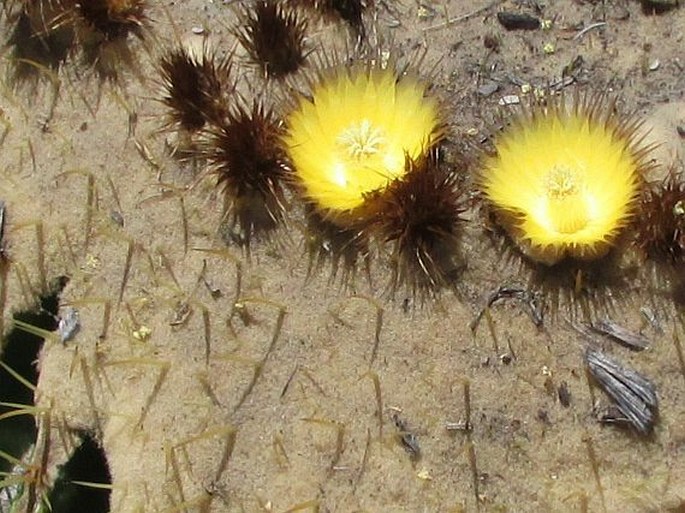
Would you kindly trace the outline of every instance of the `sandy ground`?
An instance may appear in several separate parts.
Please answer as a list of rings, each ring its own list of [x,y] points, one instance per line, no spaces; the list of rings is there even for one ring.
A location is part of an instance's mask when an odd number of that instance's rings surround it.
[[[345,284],[332,278],[329,264],[308,275],[302,216],[297,205],[271,241],[256,241],[250,258],[221,238],[222,202],[211,179],[200,180],[168,154],[160,89],[154,66],[160,53],[175,41],[206,37],[220,49],[232,49],[235,12],[219,1],[151,1],[151,31],[144,44],[131,40],[135,62],[117,84],[99,82],[88,69],[71,63],[32,88],[13,88],[6,74],[0,98],[6,133],[2,145],[0,196],[7,204],[6,248],[11,261],[3,281],[3,322],[6,330],[13,312],[28,307],[59,275],[71,277],[61,301],[78,309],[83,329],[67,345],[48,338],[41,354],[37,404],[47,409],[38,419],[47,444],[48,475],[52,475],[74,442],[73,430],[88,430],[103,444],[112,474],[111,511],[346,512],[648,512],[685,511],[685,374],[675,340],[685,340],[668,287],[632,261],[621,263],[626,286],[604,292],[610,306],[597,312],[644,334],[653,342],[647,351],[635,354],[605,339],[598,342],[607,352],[655,381],[660,401],[660,418],[652,437],[642,438],[626,429],[598,424],[595,405],[606,406],[607,398],[589,383],[582,357],[588,341],[568,325],[573,310],[564,304],[537,328],[516,301],[499,302],[474,332],[468,327],[490,291],[502,284],[526,284],[531,274],[517,263],[503,260],[483,231],[478,211],[468,211],[461,245],[467,265],[455,292],[421,304],[387,292],[388,274],[383,249],[375,251],[369,278],[362,272]],[[560,81],[563,68],[576,59],[575,80],[585,87],[616,92],[623,110],[634,110],[654,123],[652,136],[663,144],[654,157],[682,165],[683,143],[675,128],[685,126],[684,17],[682,8],[654,16],[645,13],[638,2],[451,2],[379,5],[372,34],[403,59],[420,49],[449,117],[451,144],[476,143],[488,132],[503,95],[522,95],[521,85],[543,86]],[[552,20],[548,30],[505,32],[494,14],[504,9]],[[345,47],[346,29],[312,22],[311,44]],[[261,84],[258,72],[240,64],[242,84]],[[653,310],[663,331],[644,322],[641,307]],[[415,435],[421,454],[406,450],[407,433]],[[278,98],[272,86],[259,85],[250,91]],[[498,90],[486,96],[478,88],[496,82]],[[59,83],[59,96],[51,113],[52,85]],[[560,387],[571,393],[566,407],[559,400]],[[467,422],[471,429],[448,430],[447,425]],[[500,40],[497,51],[486,48],[485,39]],[[202,27],[205,35],[192,35],[192,27]]]

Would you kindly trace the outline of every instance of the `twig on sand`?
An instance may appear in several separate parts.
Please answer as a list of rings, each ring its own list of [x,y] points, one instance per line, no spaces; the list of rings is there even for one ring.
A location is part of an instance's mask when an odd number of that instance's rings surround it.
[[[443,22],[424,28],[424,32],[430,32],[440,30],[454,24],[455,23],[463,21],[489,10],[497,5],[502,3],[504,0],[494,0],[485,6],[478,9],[457,17],[451,19],[447,16],[447,20]]]
[[[574,35],[573,40],[578,40],[583,37],[586,33],[594,29],[603,27],[607,25],[607,23],[605,22],[598,22],[589,25],[581,30],[576,34]]]

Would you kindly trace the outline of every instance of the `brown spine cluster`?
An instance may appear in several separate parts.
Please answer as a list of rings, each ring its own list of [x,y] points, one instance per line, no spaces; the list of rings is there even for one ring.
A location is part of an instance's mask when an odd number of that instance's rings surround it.
[[[464,198],[457,171],[439,162],[436,149],[416,161],[408,158],[406,164],[408,170],[405,176],[390,183],[386,189],[376,192],[367,202],[370,211],[368,230],[382,242],[392,244],[391,260],[393,271],[392,287],[407,286],[413,294],[423,295],[427,292],[439,290],[450,282],[450,278],[462,266],[458,261],[457,246],[461,216],[465,209]]]
[[[94,31],[102,35],[106,40],[110,40],[125,37],[130,33],[139,35],[139,31],[145,26],[148,21],[146,11],[147,7],[146,0],[87,0],[85,1],[75,2],[74,6],[82,20]]]
[[[685,183],[682,176],[676,173],[671,173],[665,180],[652,186],[642,197],[640,207],[640,220],[637,224],[635,242],[646,258],[676,266],[682,266],[685,262]]]
[[[314,12],[323,18],[332,22],[344,21],[359,38],[365,37],[366,32],[364,22],[364,14],[371,2],[367,2],[363,0],[291,0],[292,3],[299,5]]]
[[[296,72],[302,67],[305,61],[305,39],[307,27],[307,22],[299,16],[297,12],[274,0],[259,0],[249,8],[244,9],[241,14],[242,24],[236,31],[236,36],[247,52],[252,63],[260,67],[265,77],[280,79]]]
[[[216,177],[218,187],[223,191],[227,211],[233,213],[233,222],[238,224],[248,248],[251,235],[266,232],[276,227],[283,218],[286,202],[282,183],[287,169],[285,154],[280,145],[282,124],[273,111],[255,99],[249,108],[237,102],[229,109],[226,116],[218,122],[210,124],[206,130],[207,138],[201,154],[206,160],[211,171]]]
[[[115,80],[120,78],[119,69],[122,65],[132,67],[135,57],[128,44],[129,34],[143,40],[150,21],[147,14],[148,6],[146,0],[25,0],[10,8],[8,17],[13,26],[9,42],[16,64],[14,77],[20,80],[32,79],[41,76],[41,65],[56,70],[72,57],[77,56],[102,79]]]
[[[200,130],[209,122],[217,123],[225,117],[230,95],[234,89],[231,76],[232,62],[230,55],[222,59],[214,52],[204,49],[199,56],[182,47],[167,52],[160,60],[159,70],[163,87],[162,101],[168,109],[168,117],[167,128],[182,129],[192,133]]]

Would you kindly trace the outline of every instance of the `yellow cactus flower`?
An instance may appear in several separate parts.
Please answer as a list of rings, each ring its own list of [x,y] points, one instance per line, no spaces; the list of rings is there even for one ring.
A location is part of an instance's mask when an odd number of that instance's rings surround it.
[[[310,98],[301,97],[298,107],[287,118],[287,131],[284,142],[298,181],[307,200],[332,221],[339,222],[351,211],[361,206],[369,194],[383,188],[406,173],[406,156],[416,159],[439,140],[442,125],[437,102],[426,96],[425,86],[411,75],[399,76],[393,69],[358,65],[350,67],[338,66],[326,72],[314,87]]]
[[[614,102],[606,102],[601,98],[575,98],[571,103],[561,99],[549,99],[547,106],[539,105],[518,116],[495,143],[495,154],[486,158],[480,175],[480,188],[497,214],[502,225],[525,254],[534,260],[552,265],[567,257],[582,260],[592,260],[604,256],[614,244],[618,235],[634,214],[640,189],[648,148],[641,147],[638,132],[640,124],[633,117],[619,118],[615,113]]]

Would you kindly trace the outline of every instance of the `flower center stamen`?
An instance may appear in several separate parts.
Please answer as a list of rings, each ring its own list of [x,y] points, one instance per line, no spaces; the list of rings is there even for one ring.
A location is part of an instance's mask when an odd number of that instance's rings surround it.
[[[337,141],[338,145],[347,153],[349,157],[358,160],[367,158],[380,152],[385,143],[385,139],[383,131],[374,125],[367,119],[363,119],[361,122],[350,125],[338,136]]]
[[[585,228],[590,223],[590,215],[583,190],[584,189],[582,179],[577,171],[565,166],[555,166],[547,175],[545,179],[545,185],[547,200],[547,211],[549,224],[554,231],[564,234],[573,234]]]
[[[559,166],[555,166],[548,174],[546,178],[546,185],[548,197],[557,199],[566,197],[570,195],[577,194],[578,190],[578,180],[576,175],[570,168]]]

